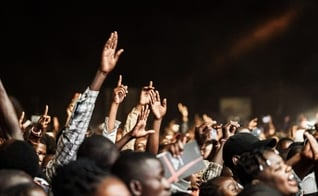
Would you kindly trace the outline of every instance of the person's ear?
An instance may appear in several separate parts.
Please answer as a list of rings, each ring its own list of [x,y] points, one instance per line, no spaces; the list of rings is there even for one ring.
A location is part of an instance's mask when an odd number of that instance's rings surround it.
[[[132,195],[137,196],[143,195],[142,194],[142,186],[140,181],[138,180],[133,179],[133,180],[130,181],[129,186],[129,187],[131,191]]]
[[[253,179],[251,183],[252,184],[254,185],[260,183],[261,181],[257,179]]]
[[[232,161],[235,166],[236,166],[240,158],[240,156],[239,155],[235,155],[232,157]]]

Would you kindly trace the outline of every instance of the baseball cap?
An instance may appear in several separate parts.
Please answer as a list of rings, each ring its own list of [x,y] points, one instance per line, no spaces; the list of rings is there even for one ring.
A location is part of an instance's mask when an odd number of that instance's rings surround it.
[[[250,133],[242,132],[240,132],[228,138],[224,145],[223,150],[223,155],[224,165],[230,168],[231,169],[233,169],[234,165],[232,161],[232,157],[235,155],[240,155],[245,152],[249,152],[256,148],[263,147],[275,147],[276,143],[277,143],[276,139],[272,138],[263,140],[260,140],[255,136]]]

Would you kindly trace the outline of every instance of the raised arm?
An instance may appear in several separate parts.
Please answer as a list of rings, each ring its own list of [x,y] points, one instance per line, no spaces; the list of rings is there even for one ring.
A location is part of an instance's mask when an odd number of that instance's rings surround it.
[[[140,115],[138,115],[138,119],[136,124],[133,129],[122,137],[116,144],[119,150],[120,149],[129,141],[132,139],[134,139],[146,136],[155,132],[154,130],[146,130],[146,125],[147,121],[150,111],[147,104],[146,106],[142,106]]]
[[[188,108],[187,106],[181,103],[178,103],[178,109],[182,117],[181,132],[182,134],[183,132],[183,134],[187,132],[189,127],[189,121],[188,114],[189,116]]]
[[[93,80],[90,85],[90,90],[97,91],[99,91],[104,81],[107,76],[115,67],[117,63],[120,56],[124,50],[122,49],[116,51],[117,47],[118,39],[118,35],[116,31],[112,33],[105,45],[102,54],[101,65],[99,69],[98,69],[94,79]]]
[[[105,118],[105,126],[103,129],[103,135],[108,138],[115,143],[116,141],[116,135],[118,127],[120,124],[120,122],[116,120],[117,113],[120,103],[122,103],[128,92],[128,86],[123,85],[122,82],[122,77],[120,74],[119,79],[116,88],[114,88],[113,95],[113,100],[110,107],[109,116]]]
[[[35,144],[39,143],[41,138],[45,133],[48,125],[51,121],[51,116],[48,115],[48,105],[46,105],[43,113],[40,117],[36,125],[32,127],[31,132],[28,139],[27,137],[27,139],[30,143]]]
[[[138,104],[134,107],[128,115],[125,123],[123,131],[123,135],[127,134],[130,130],[132,130],[136,123],[142,107],[150,103],[150,96],[149,94],[150,90],[154,89],[152,81],[150,81],[148,86],[144,86],[141,91],[139,100]],[[136,140],[132,139],[122,148],[124,150],[129,149],[134,150],[134,143],[135,141]]]
[[[163,118],[166,113],[167,109],[167,100],[165,97],[161,103],[161,101],[159,91],[151,90],[149,94],[150,94],[150,102],[152,113],[153,113],[155,118],[154,117],[153,126],[153,130],[155,130],[155,133],[150,135],[148,138],[147,144],[146,147],[146,151],[150,152],[154,154],[157,154],[159,149],[159,145],[160,129],[162,121]]]
[[[3,136],[7,138],[4,139],[14,139],[23,140],[23,135],[19,125],[19,121],[18,120],[13,106],[2,83],[1,78],[0,80],[0,125],[2,129],[3,132]]]
[[[76,154],[79,147],[85,137],[86,132],[94,109],[95,103],[97,97],[102,84],[106,78],[109,73],[114,69],[120,55],[124,51],[121,49],[116,52],[117,42],[118,37],[117,32],[113,32],[106,43],[104,49],[102,53],[102,58],[100,67],[99,67],[95,76],[90,85],[82,95],[79,98],[75,106],[68,123],[64,129],[58,141],[56,154],[52,160],[48,164],[46,170],[46,174],[48,178],[51,178],[55,173],[56,168],[61,165],[67,164],[71,161],[76,159]]]

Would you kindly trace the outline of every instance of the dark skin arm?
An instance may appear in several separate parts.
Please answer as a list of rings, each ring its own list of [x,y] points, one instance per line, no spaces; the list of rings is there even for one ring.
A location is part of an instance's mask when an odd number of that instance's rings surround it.
[[[5,139],[12,139],[23,140],[23,135],[21,129],[19,125],[19,122],[17,117],[13,106],[11,101],[8,96],[6,91],[2,83],[1,78],[0,80],[0,123]]]
[[[146,124],[150,111],[148,108],[148,105],[144,106],[142,106],[140,116],[139,114],[137,122],[136,124],[132,130],[126,134],[117,142],[116,143],[117,148],[120,149],[127,143],[132,139],[146,136],[147,135],[152,134],[156,131],[152,130],[145,130],[146,126]]]
[[[120,103],[122,103],[128,92],[128,87],[122,84],[122,77],[120,74],[119,79],[117,85],[113,92],[113,100],[111,104],[108,119],[108,125],[107,130],[109,131],[114,129],[115,128],[115,124],[117,113]]]
[[[155,118],[153,122],[153,128],[155,131],[155,133],[150,135],[148,138],[146,147],[146,151],[151,152],[149,153],[157,154],[159,149],[160,125],[161,127],[162,120],[167,110],[167,100],[165,99],[161,102],[160,96],[158,91],[152,90],[149,92],[150,96],[150,102],[152,113],[153,113]]]
[[[286,161],[286,164],[291,165],[293,169],[300,178],[303,179],[311,170],[317,162],[318,160],[318,147],[317,136],[315,136],[315,137],[307,132],[304,133],[308,141],[305,145],[302,151],[296,154],[292,157]]]
[[[103,83],[107,76],[115,67],[120,56],[124,50],[122,49],[116,51],[118,40],[118,35],[116,31],[112,33],[111,34],[111,35],[106,43],[102,54],[101,65],[96,74],[95,77],[89,86],[90,90],[96,91],[100,90]]]

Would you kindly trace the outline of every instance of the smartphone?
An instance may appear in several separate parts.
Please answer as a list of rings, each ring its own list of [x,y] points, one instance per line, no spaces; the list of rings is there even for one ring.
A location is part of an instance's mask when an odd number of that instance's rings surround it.
[[[210,130],[210,136],[212,140],[218,140],[217,135],[217,130],[213,128]]]
[[[269,123],[271,120],[271,116],[270,115],[266,115],[268,116],[264,116],[262,119],[262,122],[265,123]]]

